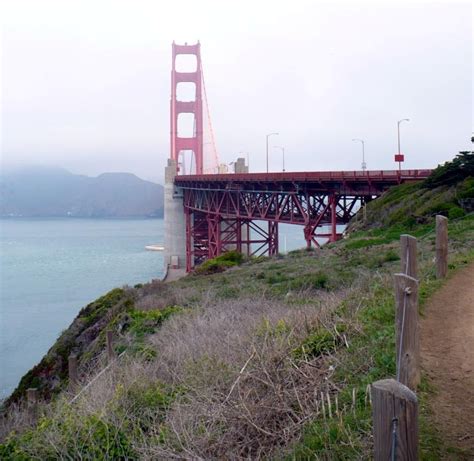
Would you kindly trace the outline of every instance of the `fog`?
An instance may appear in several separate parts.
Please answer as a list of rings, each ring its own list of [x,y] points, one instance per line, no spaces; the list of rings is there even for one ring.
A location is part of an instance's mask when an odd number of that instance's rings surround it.
[[[62,166],[76,173],[95,175],[107,171],[128,171],[150,180],[162,181],[164,165],[169,154],[169,115],[171,43],[200,42],[209,104],[220,160],[229,164],[241,152],[248,152],[252,171],[265,170],[265,134],[276,131],[280,135],[271,139],[270,170],[281,171],[281,152],[272,145],[285,147],[287,170],[358,169],[361,163],[361,145],[351,139],[364,138],[368,169],[394,168],[393,154],[397,151],[397,119],[411,118],[400,126],[406,168],[431,167],[452,157],[458,150],[469,149],[472,126],[472,11],[470,2],[456,3],[403,2],[375,3],[248,1],[230,2],[204,1],[96,1],[6,0],[1,5],[2,38],[1,53],[2,162],[4,167],[37,164]]]

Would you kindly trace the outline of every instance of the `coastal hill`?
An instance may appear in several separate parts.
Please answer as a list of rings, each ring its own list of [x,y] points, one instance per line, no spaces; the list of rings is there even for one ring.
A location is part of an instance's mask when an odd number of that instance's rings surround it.
[[[95,218],[118,217],[161,217],[163,213],[163,186],[141,179],[131,173],[105,173],[95,177],[74,174],[62,168],[38,167],[29,167],[5,172],[0,175],[0,217],[80,217]]]
[[[232,251],[202,264],[194,273],[168,284],[158,280],[113,290],[83,308],[40,362],[22,378],[17,388],[0,409],[0,458],[16,460],[39,459],[295,459],[371,459],[373,446],[370,383],[396,375],[394,274],[401,271],[399,235],[408,233],[417,238],[420,306],[424,321],[430,321],[428,335],[425,322],[422,326],[422,384],[418,390],[420,459],[474,460],[472,433],[470,364],[472,337],[457,332],[469,330],[470,294],[474,260],[474,215],[469,205],[474,197],[474,153],[464,153],[436,169],[426,181],[398,185],[367,205],[366,213],[358,213],[348,227],[345,238],[315,251],[298,250],[271,258],[262,257],[246,258]],[[441,282],[435,275],[435,216],[441,213],[449,218],[449,277]],[[450,360],[433,364],[434,357],[429,346],[434,343]],[[76,356],[79,384],[69,378],[69,359]],[[36,389],[39,402],[35,407],[26,404],[28,389]],[[110,350],[106,347],[107,330],[113,335]],[[449,355],[453,344],[463,354]],[[445,328],[454,323],[464,329]]]

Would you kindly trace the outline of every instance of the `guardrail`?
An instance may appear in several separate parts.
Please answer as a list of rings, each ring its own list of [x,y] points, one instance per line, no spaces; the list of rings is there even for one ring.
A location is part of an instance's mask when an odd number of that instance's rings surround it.
[[[401,182],[409,180],[418,180],[425,179],[431,174],[432,170],[428,169],[414,169],[412,170],[382,170],[360,171],[330,171],[308,172],[239,173],[216,174],[194,175],[183,175],[175,177],[175,182],[179,183],[182,182],[266,182],[319,181],[386,181]]]

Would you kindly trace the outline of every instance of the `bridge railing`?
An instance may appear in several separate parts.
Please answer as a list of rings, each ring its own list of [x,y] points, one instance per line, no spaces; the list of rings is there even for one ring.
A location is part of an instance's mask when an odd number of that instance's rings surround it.
[[[364,181],[371,180],[382,180],[394,181],[414,179],[423,179],[429,176],[432,170],[428,169],[414,169],[412,170],[380,170],[362,171],[358,170],[352,171],[287,172],[259,173],[238,173],[195,175],[184,175],[176,177],[177,181],[243,181],[255,181],[272,182],[279,181],[283,182],[288,181],[331,181],[360,180]]]

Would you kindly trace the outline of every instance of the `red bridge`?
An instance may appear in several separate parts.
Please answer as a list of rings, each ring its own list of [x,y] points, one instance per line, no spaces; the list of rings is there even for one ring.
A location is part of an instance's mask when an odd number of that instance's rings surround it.
[[[319,246],[322,240],[332,242],[340,238],[337,226],[347,224],[360,208],[392,186],[409,181],[418,181],[428,177],[432,170],[305,172],[215,174],[218,169],[217,155],[207,106],[200,54],[200,43],[193,45],[173,45],[173,58],[171,102],[171,153],[166,174],[165,197],[165,233],[166,261],[169,266],[176,268],[185,266],[188,272],[206,259],[215,257],[226,251],[233,249],[248,255],[276,255],[279,249],[278,228],[280,223],[302,225],[307,246]],[[196,66],[194,72],[177,72],[176,67],[176,58],[179,54],[196,55]],[[182,138],[179,134],[179,117],[184,112],[194,116],[194,128],[191,136]],[[179,84],[193,83],[195,87],[194,101],[179,101]],[[180,175],[185,169],[185,156],[187,151],[194,164],[194,174]],[[241,158],[240,171],[248,170]],[[211,152],[206,154],[204,146],[211,146]],[[214,163],[205,164],[210,158]]]
[[[315,172],[223,174],[176,176],[175,185],[182,189],[186,221],[186,267],[189,272],[194,265],[232,249],[251,255],[265,253],[271,256],[278,254],[278,223],[297,224],[303,226],[305,239],[308,247],[312,245],[319,246],[318,239],[326,238],[331,242],[338,239],[337,225],[347,224],[360,207],[392,186],[403,182],[424,179],[430,174],[430,170]],[[329,226],[329,232],[321,232],[321,226]]]

